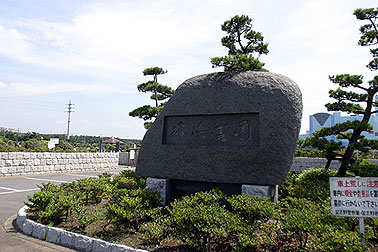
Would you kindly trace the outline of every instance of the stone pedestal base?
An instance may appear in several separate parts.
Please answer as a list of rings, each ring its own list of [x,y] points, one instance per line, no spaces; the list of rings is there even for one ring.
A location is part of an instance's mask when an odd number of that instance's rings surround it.
[[[177,198],[192,194],[199,191],[206,191],[210,190],[214,188],[218,188],[222,191],[227,195],[247,194],[253,196],[262,196],[271,198],[272,201],[277,202],[278,198],[278,185],[250,185],[211,183],[200,182],[190,181],[185,181],[165,179],[157,178],[147,178],[146,184],[146,188],[151,190],[158,191],[163,199],[162,204],[167,205],[171,201]]]
[[[158,191],[163,199],[163,201],[161,202],[163,205],[167,205],[170,198],[170,180],[168,179],[151,178],[147,178],[146,183],[146,189],[157,191]]]
[[[242,185],[241,192],[243,194],[247,194],[253,196],[262,196],[271,198],[274,202],[277,202],[278,198],[278,185],[264,185],[266,186],[258,185]]]

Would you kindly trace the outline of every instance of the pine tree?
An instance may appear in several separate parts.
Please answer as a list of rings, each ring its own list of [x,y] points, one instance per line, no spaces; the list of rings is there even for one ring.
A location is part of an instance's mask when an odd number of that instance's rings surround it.
[[[378,75],[366,83],[363,82],[363,76],[359,75],[342,74],[329,76],[329,78],[333,83],[338,85],[338,89],[329,91],[329,96],[337,101],[326,104],[328,111],[339,111],[361,115],[362,117],[361,121],[358,120],[341,123],[329,128],[324,128],[313,134],[319,143],[320,139],[325,144],[324,140],[328,136],[335,135],[340,139],[346,139],[348,144],[342,156],[340,167],[337,176],[345,176],[355,150],[367,151],[369,147],[376,146],[377,140],[367,140],[362,136],[362,132],[372,130],[372,126],[368,123],[372,114],[377,113],[378,111],[374,111],[374,107],[378,106],[378,103],[373,100],[378,91]],[[361,36],[358,44],[361,46],[374,46],[378,44],[378,28],[377,30],[378,9],[370,8],[366,9],[356,9],[353,13],[358,20],[368,22],[360,27]],[[374,59],[366,66],[371,70],[375,72],[378,68],[378,48],[369,49]]]
[[[151,75],[153,76],[153,80],[145,83],[139,84],[137,87],[138,91],[146,93],[148,92],[152,92],[151,99],[155,101],[155,106],[145,105],[134,110],[129,113],[129,115],[134,117],[138,117],[146,121],[143,126],[147,129],[152,125],[152,122],[163,108],[165,103],[159,103],[159,101],[162,101],[172,96],[174,92],[174,90],[168,86],[164,85],[158,83],[157,76],[167,73],[167,71],[159,67],[152,67],[150,68],[146,68],[143,72],[144,76]]]
[[[262,67],[266,64],[259,61],[260,55],[269,53],[268,44],[263,42],[264,38],[260,32],[257,32],[252,29],[252,19],[244,15],[239,16],[237,15],[226,21],[221,27],[228,35],[221,39],[222,45],[228,48],[228,55],[223,57],[215,57],[211,59],[212,67],[219,67],[223,66],[225,71],[268,71]]]

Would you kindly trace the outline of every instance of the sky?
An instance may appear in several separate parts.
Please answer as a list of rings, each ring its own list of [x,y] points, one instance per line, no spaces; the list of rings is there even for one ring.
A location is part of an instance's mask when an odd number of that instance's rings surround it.
[[[0,127],[12,128],[21,132],[57,133],[65,134],[67,130],[67,104],[72,100],[74,111],[71,115],[70,135],[89,135],[141,139],[146,131],[143,126],[144,120],[128,116],[129,112],[140,106],[154,104],[149,94],[138,92],[136,86],[152,78],[142,74],[144,68],[158,66],[168,70],[166,74],[159,76],[158,81],[175,89],[187,79],[201,74],[224,71],[222,68],[211,68],[210,58],[228,54],[226,48],[221,45],[220,39],[227,34],[221,30],[221,24],[235,15],[247,15],[253,19],[253,29],[262,33],[270,54],[259,57],[269,71],[285,75],[297,83],[302,92],[303,104],[302,133],[309,129],[309,115],[327,111],[323,104],[332,101],[328,96],[328,90],[337,86],[329,81],[328,76],[345,73],[363,75],[365,81],[371,80],[375,74],[365,67],[371,59],[368,48],[358,46],[359,28],[363,23],[357,20],[352,13],[357,8],[377,7],[377,2],[370,0],[359,1],[355,0],[205,0],[63,0],[59,1],[41,0],[0,0]]]

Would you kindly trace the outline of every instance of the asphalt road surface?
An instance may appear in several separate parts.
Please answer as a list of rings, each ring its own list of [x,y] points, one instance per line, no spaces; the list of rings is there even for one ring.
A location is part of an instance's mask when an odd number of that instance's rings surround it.
[[[68,249],[41,241],[16,232],[11,225],[11,221],[20,208],[24,206],[28,196],[39,190],[38,185],[49,182],[56,184],[67,182],[72,182],[81,178],[96,177],[100,174],[104,173],[105,171],[98,171],[94,172],[81,172],[53,174],[33,175],[9,177],[0,177],[0,218],[1,222],[0,237],[0,252],[26,251],[28,252],[51,251],[74,251]],[[119,166],[119,169],[106,172],[117,174],[121,171],[129,168],[126,166]]]

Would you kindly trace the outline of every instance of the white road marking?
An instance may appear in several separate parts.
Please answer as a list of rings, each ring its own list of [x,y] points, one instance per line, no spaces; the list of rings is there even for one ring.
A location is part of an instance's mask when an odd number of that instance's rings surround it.
[[[28,177],[21,177],[24,179],[34,180],[43,181],[55,182],[62,183],[71,183],[71,181],[69,181],[56,180],[48,179],[34,178]]]
[[[72,176],[76,177],[74,176],[85,177],[99,177],[97,176],[89,175],[85,175],[71,174],[61,174],[64,175],[68,176]]]
[[[0,187],[0,189],[8,190],[13,191],[19,190],[17,189],[10,188],[4,187]]]
[[[35,191],[40,189],[38,188],[35,188],[31,189],[19,190],[15,190],[7,192],[0,192],[0,195],[7,194],[17,193],[22,192]]]

